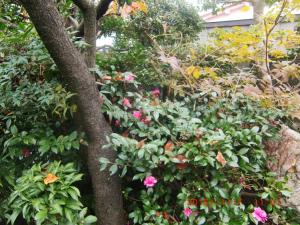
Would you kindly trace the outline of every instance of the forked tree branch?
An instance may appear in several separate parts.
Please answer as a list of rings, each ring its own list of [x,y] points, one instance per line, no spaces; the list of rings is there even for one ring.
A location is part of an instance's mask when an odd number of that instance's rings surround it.
[[[74,4],[83,11],[85,11],[89,8],[90,4],[89,0],[73,0]]]
[[[97,6],[97,10],[96,8],[97,14],[96,18],[97,20],[97,21],[103,17],[107,11],[109,7],[110,3],[114,0],[101,0],[99,4]],[[83,37],[84,35],[84,23],[82,22],[79,26],[78,32],[77,35],[79,37]],[[77,0],[72,0],[75,1]]]

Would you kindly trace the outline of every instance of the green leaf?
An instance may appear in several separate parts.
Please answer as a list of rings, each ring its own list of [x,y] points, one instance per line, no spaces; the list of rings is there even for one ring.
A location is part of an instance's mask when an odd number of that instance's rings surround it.
[[[249,148],[244,148],[240,149],[238,153],[239,155],[243,155],[247,153],[249,150]]]
[[[13,135],[16,135],[18,132],[18,130],[16,126],[14,125],[10,127],[10,130]]]
[[[65,215],[66,217],[69,222],[72,222],[73,219],[71,218],[73,218],[72,211],[66,208],[64,209]]]
[[[9,220],[13,225],[16,219],[20,213],[20,212],[16,210],[15,209],[11,215],[10,215]]]
[[[40,211],[35,215],[35,219],[39,225],[40,224],[43,223],[47,217],[48,211],[45,209]]]
[[[197,222],[198,225],[201,225],[205,223],[206,219],[205,217],[200,217]]]
[[[227,199],[228,199],[228,195],[227,191],[221,188],[220,187],[219,192],[222,198]]]
[[[238,163],[233,161],[229,161],[231,162],[228,162],[228,165],[232,167],[239,167]]]
[[[110,170],[110,175],[114,175],[117,171],[118,169],[118,165],[114,164],[110,167],[109,172]]]
[[[123,171],[122,169],[121,177],[124,177],[126,175],[127,171],[127,166],[124,166]]]
[[[97,217],[91,215],[87,217],[84,219],[84,224],[91,224],[97,222]]]

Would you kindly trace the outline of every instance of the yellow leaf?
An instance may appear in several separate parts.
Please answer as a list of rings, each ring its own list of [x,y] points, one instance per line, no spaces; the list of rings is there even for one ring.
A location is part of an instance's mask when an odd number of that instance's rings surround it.
[[[246,5],[241,8],[241,12],[247,12],[252,8],[248,5]]]
[[[191,66],[186,69],[186,73],[189,75],[192,75],[195,79],[199,79],[201,74],[200,70],[199,68],[194,66]]]
[[[144,2],[139,2],[140,10],[141,11],[145,13],[146,15],[148,12],[148,7],[146,3]]]
[[[47,175],[45,179],[44,178],[44,183],[45,185],[53,183],[57,181],[58,179],[58,177],[51,173],[50,173],[48,174]]]
[[[191,66],[186,69],[186,73],[189,75],[192,75],[194,70],[195,70],[196,67],[195,66]]]
[[[106,13],[106,15],[115,14],[119,13],[118,12],[119,5],[117,1],[115,0],[110,4],[110,5]]]
[[[137,1],[139,2],[133,2],[132,1],[131,6],[134,10],[135,11],[141,11],[145,13],[145,15],[148,11],[148,8],[146,3],[142,1]]]
[[[201,74],[199,69],[198,68],[195,68],[194,72],[193,70],[193,76],[195,79],[199,79]]]
[[[205,67],[204,69],[205,73],[209,75],[211,78],[215,80],[216,78],[217,80],[217,74],[214,70],[214,69],[209,67]]]

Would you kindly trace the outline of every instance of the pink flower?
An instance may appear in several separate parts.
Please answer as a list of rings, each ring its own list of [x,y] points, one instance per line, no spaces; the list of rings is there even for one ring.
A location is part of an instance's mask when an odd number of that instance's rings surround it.
[[[142,118],[142,112],[140,111],[133,111],[133,113],[132,113],[135,118],[139,120],[143,119]]]
[[[151,92],[152,96],[156,98],[160,96],[160,90],[157,88],[153,89]]]
[[[122,103],[124,107],[125,106],[129,108],[132,106],[129,99],[128,98],[124,98]]]
[[[265,223],[268,219],[267,213],[259,207],[255,208],[253,213],[252,214],[255,219],[260,222]]]
[[[132,73],[128,72],[126,72],[125,75],[125,81],[130,82],[134,81],[135,77]]]
[[[147,176],[149,177],[146,177],[144,181],[144,185],[147,187],[154,187],[157,182],[157,179],[156,178],[152,176]]]
[[[184,215],[187,217],[188,217],[192,214],[192,210],[189,208],[185,208],[183,211]]]

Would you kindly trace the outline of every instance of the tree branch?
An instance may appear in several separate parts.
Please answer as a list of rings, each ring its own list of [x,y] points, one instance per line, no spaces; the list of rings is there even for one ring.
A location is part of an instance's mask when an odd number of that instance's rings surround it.
[[[96,12],[97,10],[97,14],[96,19],[98,20],[102,18],[104,16],[108,9],[110,4],[113,0],[101,0],[97,7]],[[83,37],[84,35],[84,23],[81,23],[79,27],[77,36],[79,37]],[[75,1],[79,1],[77,0],[73,0],[75,4]]]
[[[86,11],[90,5],[89,1],[87,0],[73,0],[74,4],[83,11]]]
[[[6,24],[7,27],[14,28],[16,28],[19,27],[15,24],[14,24],[11,22],[5,19],[1,18],[0,19],[0,23]]]

